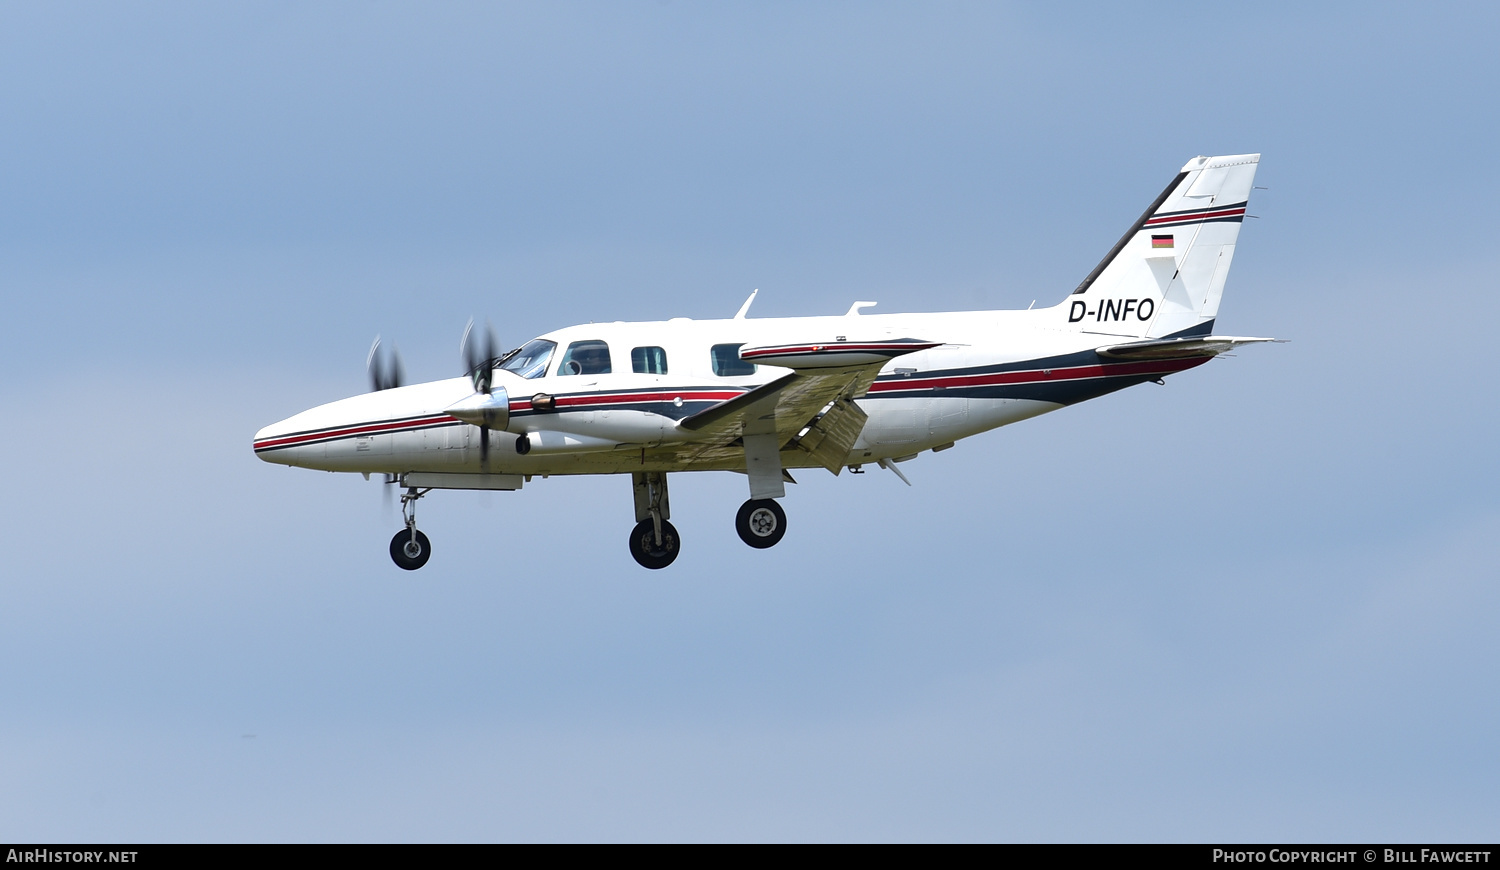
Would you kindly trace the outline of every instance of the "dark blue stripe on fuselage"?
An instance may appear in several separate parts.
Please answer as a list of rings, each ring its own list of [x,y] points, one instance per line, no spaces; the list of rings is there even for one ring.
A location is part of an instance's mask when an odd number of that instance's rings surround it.
[[[1041,381],[1032,383],[985,385],[969,387],[944,387],[907,391],[874,393],[859,398],[860,403],[896,399],[925,398],[959,398],[985,400],[1011,399],[1040,401],[1063,405],[1071,405],[1152,380],[1163,375],[1107,375],[1089,378],[1077,378],[1052,382]]]

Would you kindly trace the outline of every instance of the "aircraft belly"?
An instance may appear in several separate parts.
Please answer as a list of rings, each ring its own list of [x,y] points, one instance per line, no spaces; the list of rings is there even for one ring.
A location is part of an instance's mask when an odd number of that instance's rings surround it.
[[[869,420],[856,447],[890,445],[909,445],[931,441],[942,443],[1004,423],[985,423],[976,427],[970,422],[971,404],[976,401],[986,404],[985,400],[972,400],[963,396],[939,396],[866,400],[861,403],[869,414]],[[981,412],[979,420],[989,420],[990,414]]]
[[[967,430],[969,411],[969,399],[962,397],[934,398],[929,400],[928,415],[928,436],[946,441],[962,437]]]
[[[953,434],[958,438],[966,437],[1033,417],[1065,407],[1061,404],[1043,400],[1000,398],[996,399],[971,399],[967,418],[963,427]]]
[[[857,464],[923,451],[1064,407],[1057,403],[1027,399],[971,399],[908,400],[882,400],[864,403],[867,408],[874,406],[866,432],[851,451],[846,464]],[[905,440],[894,440],[886,433],[877,433],[880,441],[869,437],[880,405],[888,401],[931,401],[925,427],[914,421],[908,433],[916,435]],[[913,408],[896,408],[897,413],[917,413]],[[906,419],[902,416],[895,419],[903,423]]]
[[[928,436],[928,414],[931,400],[924,398],[894,398],[860,402],[869,417],[862,433],[855,445],[856,449],[865,446],[898,445],[912,444]]]

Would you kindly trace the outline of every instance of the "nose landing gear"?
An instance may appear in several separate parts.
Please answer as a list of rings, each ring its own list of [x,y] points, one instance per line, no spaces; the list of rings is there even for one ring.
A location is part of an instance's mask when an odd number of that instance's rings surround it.
[[[426,564],[431,554],[431,546],[428,537],[416,528],[415,509],[416,503],[428,490],[419,490],[412,486],[401,497],[402,511],[406,528],[396,534],[391,541],[389,550],[392,559],[397,566],[405,570],[417,570]]]
[[[390,545],[390,554],[396,565],[404,570],[416,570],[425,565],[431,554],[430,541],[423,532],[413,529],[399,531],[392,539]]]

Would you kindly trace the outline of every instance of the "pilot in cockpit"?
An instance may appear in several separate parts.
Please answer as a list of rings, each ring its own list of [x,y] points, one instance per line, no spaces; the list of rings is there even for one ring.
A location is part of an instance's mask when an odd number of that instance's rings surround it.
[[[575,375],[608,374],[611,369],[609,353],[606,345],[601,342],[577,343],[569,349],[568,358],[562,363],[559,374]]]

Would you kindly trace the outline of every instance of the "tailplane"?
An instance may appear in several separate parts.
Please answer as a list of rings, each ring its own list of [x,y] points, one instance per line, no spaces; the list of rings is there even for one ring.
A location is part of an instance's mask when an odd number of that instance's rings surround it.
[[[1189,163],[1069,297],[1055,308],[1064,328],[1114,335],[1148,338],[1183,335],[1206,335],[1211,332],[1258,164],[1259,154],[1197,158]]]

